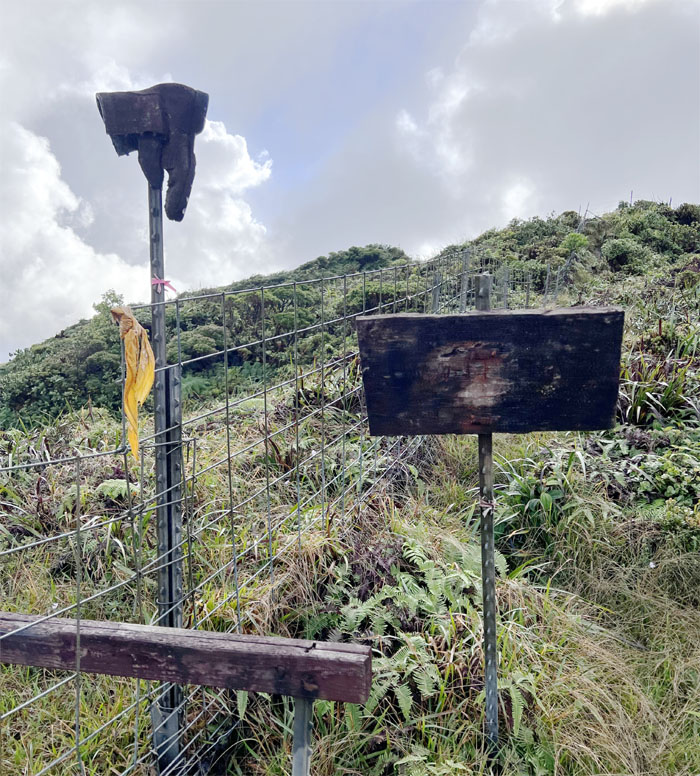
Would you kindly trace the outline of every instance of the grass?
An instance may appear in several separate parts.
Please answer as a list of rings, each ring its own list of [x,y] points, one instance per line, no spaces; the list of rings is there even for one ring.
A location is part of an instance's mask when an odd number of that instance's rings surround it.
[[[331,548],[320,540],[303,566],[316,569],[314,579],[324,587],[322,602],[305,576],[293,577],[295,584],[282,590],[277,602],[281,621],[299,635],[333,637],[339,634],[372,644],[376,656],[373,697],[364,709],[317,703],[316,722],[319,733],[314,773],[333,774],[488,772],[483,748],[478,551],[473,523],[457,510],[434,506],[445,498],[438,479],[437,484],[426,498],[411,493],[387,494],[375,506],[375,514]],[[600,565],[581,578],[578,591],[531,582],[525,572],[512,571],[499,583],[502,736],[506,740],[500,754],[502,773],[641,774],[694,774],[700,767],[697,708],[700,701],[699,652],[700,614],[670,598],[660,578],[643,581],[632,573],[616,577],[617,558],[600,556],[596,547],[582,547],[584,532],[573,534],[579,553],[590,550]],[[244,722],[246,741],[235,748],[236,773],[287,774],[289,709],[280,699],[260,699],[248,708]],[[299,559],[289,556],[290,568],[297,568]],[[440,450],[441,467],[450,451]],[[364,581],[359,599],[356,592],[359,579]],[[451,442],[452,452],[462,452]]]

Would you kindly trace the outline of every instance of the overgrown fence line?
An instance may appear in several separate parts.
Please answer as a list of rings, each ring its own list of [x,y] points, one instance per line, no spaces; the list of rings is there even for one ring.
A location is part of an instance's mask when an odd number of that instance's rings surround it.
[[[155,376],[179,392],[183,414],[166,441],[148,431],[150,411],[142,412],[141,459],[137,465],[126,449],[124,417],[120,429],[102,413],[84,413],[51,438],[43,433],[25,447],[8,442],[0,464],[0,611],[78,619],[77,642],[82,618],[156,624],[181,621],[187,628],[234,632],[263,632],[277,593],[289,572],[286,559],[309,544],[341,531],[367,507],[374,492],[405,470],[423,439],[368,437],[354,319],[363,314],[414,312],[463,312],[474,307],[474,275],[487,271],[494,275],[493,308],[531,306],[542,289],[539,280],[470,248],[443,253],[436,259],[329,277],[181,297],[164,303],[169,365]],[[103,758],[108,751],[111,774],[145,773],[154,762],[154,747],[175,747],[176,755],[161,773],[191,773],[220,754],[246,702],[246,695],[193,686],[175,692],[172,686],[84,675],[77,647],[75,670],[69,673],[0,665],[0,737],[12,745],[0,748],[0,768],[15,765],[18,773],[107,773]],[[172,526],[174,540],[166,549],[157,544],[155,524],[169,505],[176,505],[182,526]],[[169,483],[157,482],[155,456],[166,449],[178,477]],[[218,397],[204,409],[198,406],[197,389],[204,380]],[[50,730],[39,748],[29,740],[37,729]],[[70,432],[80,441],[71,450],[62,438]],[[147,322],[151,305],[133,309]],[[200,321],[215,320],[204,337]],[[551,278],[544,287],[551,300]]]

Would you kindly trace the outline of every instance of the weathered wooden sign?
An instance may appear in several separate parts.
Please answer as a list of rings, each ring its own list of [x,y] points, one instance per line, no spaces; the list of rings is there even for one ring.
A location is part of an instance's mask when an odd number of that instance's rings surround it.
[[[497,675],[497,611],[494,550],[493,432],[522,433],[537,430],[594,430],[613,426],[619,379],[619,369],[624,313],[616,308],[576,308],[490,312],[491,275],[481,274],[474,277],[476,312],[453,315],[406,314],[359,317],[357,327],[370,430],[372,435],[478,434],[482,569],[485,712],[486,734],[491,752],[497,750],[499,737]]]
[[[592,430],[612,427],[618,391],[620,357],[624,312],[616,308],[578,308],[477,312],[454,315],[406,314],[358,317],[357,326],[370,430],[372,435],[401,435],[490,433],[495,432],[522,433],[538,430]]]

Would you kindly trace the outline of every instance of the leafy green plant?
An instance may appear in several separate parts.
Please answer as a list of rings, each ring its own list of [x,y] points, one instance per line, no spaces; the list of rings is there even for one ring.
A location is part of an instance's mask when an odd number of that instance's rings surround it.
[[[669,421],[677,421],[681,422],[692,419],[700,421],[694,402],[689,400],[690,388],[692,384],[692,363],[671,357],[659,360],[638,353],[630,356],[622,367],[618,416],[623,422],[643,426],[649,426],[656,422],[663,425]]]
[[[123,477],[122,479],[107,479],[102,481],[95,490],[96,494],[112,501],[122,501],[128,498],[129,492],[129,485]]]

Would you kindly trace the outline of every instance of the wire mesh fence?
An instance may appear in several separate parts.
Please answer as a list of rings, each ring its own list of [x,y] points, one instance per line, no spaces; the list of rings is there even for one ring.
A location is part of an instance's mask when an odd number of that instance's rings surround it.
[[[460,249],[434,259],[344,275],[182,297],[163,303],[169,364],[155,376],[170,386],[170,401],[179,404],[167,437],[148,432],[153,407],[142,413],[140,462],[136,463],[125,445],[125,418],[118,422],[91,407],[34,434],[4,433],[0,477],[0,610],[76,619],[78,645],[73,672],[0,665],[0,772],[25,774],[151,773],[157,756],[154,748],[173,745],[175,754],[160,773],[196,773],[224,747],[236,719],[236,699],[230,691],[168,685],[81,673],[80,619],[176,625],[227,632],[265,632],[267,613],[288,568],[281,560],[315,537],[341,533],[370,502],[373,492],[410,465],[423,439],[369,438],[354,322],[359,315],[408,312],[459,313],[474,308],[474,275],[487,270],[495,276],[493,307],[529,307],[544,283],[474,250]],[[173,476],[165,482],[159,474],[158,456],[166,457]],[[163,520],[172,522],[167,546],[162,543]],[[133,309],[147,324],[152,305]],[[210,398],[204,407],[198,393],[205,384]]]

